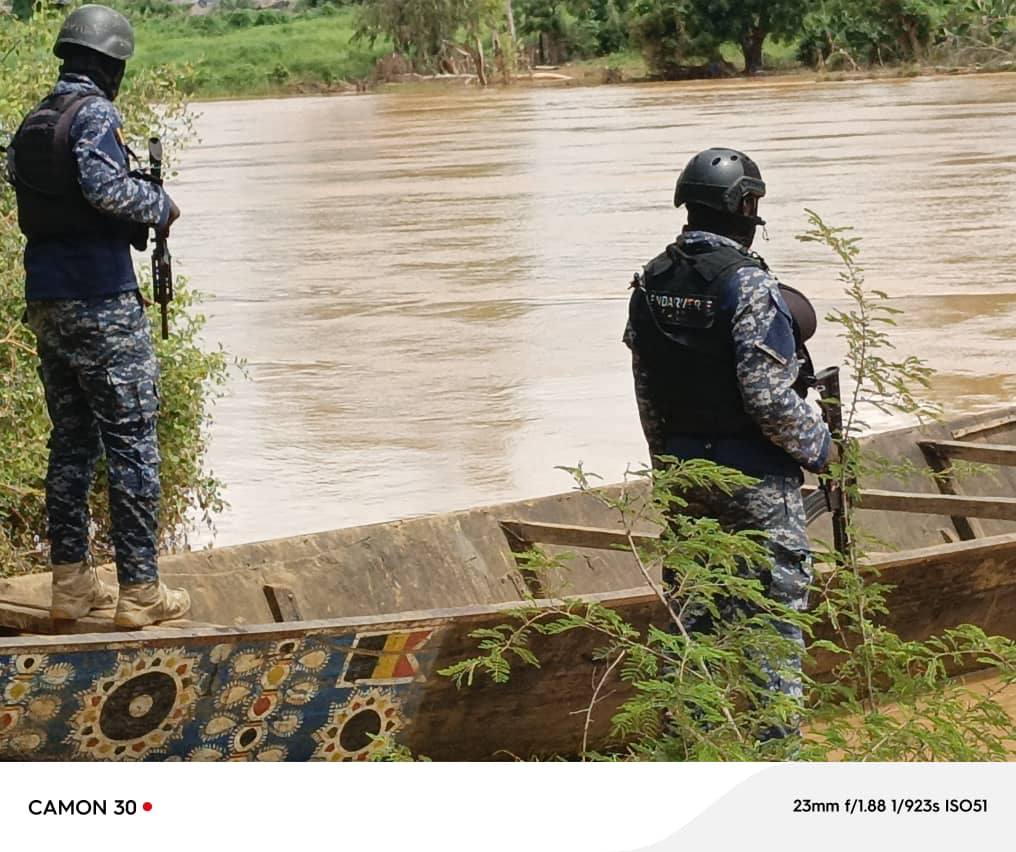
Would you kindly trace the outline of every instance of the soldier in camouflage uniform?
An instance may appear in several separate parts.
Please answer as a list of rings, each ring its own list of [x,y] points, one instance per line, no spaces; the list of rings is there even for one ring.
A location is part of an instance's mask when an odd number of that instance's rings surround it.
[[[778,283],[760,257],[749,252],[758,225],[764,225],[756,210],[766,187],[753,160],[732,149],[709,149],[693,157],[678,179],[674,206],[688,205],[688,223],[680,236],[636,276],[624,341],[631,350],[637,402],[643,428],[655,465],[660,454],[685,459],[704,458],[741,471],[761,481],[730,496],[705,490],[688,495],[691,514],[716,518],[729,530],[758,529],[767,532],[773,567],[761,578],[769,597],[796,610],[804,610],[811,576],[811,561],[800,490],[803,468],[815,472],[825,469],[832,439],[818,411],[805,402],[801,371],[805,351],[799,328]],[[800,679],[784,677],[765,664],[769,689],[800,696]],[[709,632],[714,626],[708,613],[691,614],[685,627],[691,632]],[[803,647],[801,630],[784,623],[779,630]],[[725,600],[719,609],[731,617],[740,606]],[[781,728],[766,732],[764,736],[783,736],[789,732]],[[783,668],[800,671],[799,657]],[[796,304],[806,300],[793,290]]]
[[[57,85],[21,125],[8,153],[8,175],[17,192],[19,223],[27,238],[25,253],[27,320],[37,337],[40,371],[52,424],[46,494],[53,580],[52,618],[73,619],[116,603],[115,624],[130,629],[181,616],[190,608],[187,592],[167,589],[158,579],[157,557],[160,490],[156,420],[158,412],[158,366],[130,252],[131,243],[143,249],[150,226],[165,232],[180,212],[161,187],[130,173],[119,113],[113,105],[133,44],[133,30],[124,16],[104,6],[86,5],[70,13],[62,27],[53,50],[63,61]],[[90,560],[88,499],[96,464],[104,450],[108,464],[109,498],[120,595],[98,579]]]

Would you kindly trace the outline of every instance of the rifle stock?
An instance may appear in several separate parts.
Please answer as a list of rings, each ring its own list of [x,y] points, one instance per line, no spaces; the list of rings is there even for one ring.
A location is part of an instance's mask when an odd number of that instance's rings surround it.
[[[169,335],[168,322],[168,306],[173,297],[173,284],[172,259],[168,246],[166,234],[155,229],[155,246],[152,257],[153,300],[160,306],[161,322],[161,336],[164,341]],[[160,186],[163,186],[162,167],[163,154],[161,142],[158,137],[151,137],[148,146],[151,176],[152,181]]]

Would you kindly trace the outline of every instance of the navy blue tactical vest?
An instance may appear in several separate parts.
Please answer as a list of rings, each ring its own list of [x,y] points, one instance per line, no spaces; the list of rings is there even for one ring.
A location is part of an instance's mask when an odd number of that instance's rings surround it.
[[[70,93],[48,96],[25,119],[14,137],[10,159],[11,173],[17,194],[19,226],[28,239],[46,239],[75,236],[106,236],[122,234],[124,227],[122,223],[94,208],[83,196],[78,180],[70,133],[71,126],[81,107],[98,96]]]
[[[95,298],[135,289],[137,284],[130,253],[130,239],[138,226],[109,215],[93,207],[84,196],[80,187],[71,128],[81,108],[100,95],[72,92],[47,96],[23,121],[8,150],[8,170],[17,195],[19,225],[28,240],[25,256],[27,298]]]
[[[672,244],[645,267],[640,284],[631,295],[629,311],[641,365],[645,368],[651,401],[662,422],[662,430],[667,439],[667,453],[681,457],[706,457],[759,477],[767,474],[800,475],[800,467],[786,452],[769,441],[745,411],[737,377],[731,324],[738,297],[734,273],[745,267],[766,268],[762,259],[732,246],[691,242]]]

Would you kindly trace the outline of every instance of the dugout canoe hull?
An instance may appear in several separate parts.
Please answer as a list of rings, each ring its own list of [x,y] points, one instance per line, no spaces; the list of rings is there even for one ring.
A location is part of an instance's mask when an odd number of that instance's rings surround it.
[[[382,746],[376,734],[439,761],[576,752],[586,728],[585,709],[603,669],[593,656],[598,639],[578,633],[534,643],[542,667],[517,666],[508,685],[483,681],[460,691],[439,670],[475,653],[474,629],[504,623],[506,612],[531,588],[515,563],[518,529],[541,541],[591,541],[596,547],[572,547],[568,592],[615,606],[634,624],[664,621],[661,608],[629,555],[605,548],[618,522],[591,494],[572,493],[443,515],[169,557],[161,565],[166,576],[190,589],[195,603],[192,623],[116,634],[105,613],[77,622],[78,634],[46,635],[47,574],[0,582],[0,625],[15,636],[0,637],[0,759],[144,760],[367,760]],[[941,486],[926,480],[864,483],[873,505],[892,504],[894,511],[864,510],[864,524],[907,552],[879,557],[884,581],[897,586],[890,599],[894,628],[907,638],[922,638],[959,623],[976,623],[990,633],[1016,637],[1016,512],[1007,501],[1016,493],[1008,451],[1016,434],[1015,408],[939,425],[878,435],[870,439],[881,451],[929,465],[928,441],[941,453],[989,456],[999,475]],[[617,688],[596,708],[587,731],[591,746],[608,743],[611,714],[626,694]],[[987,519],[940,513],[961,511],[985,514]],[[963,494],[992,498],[987,505]],[[895,511],[900,499],[911,511]]]

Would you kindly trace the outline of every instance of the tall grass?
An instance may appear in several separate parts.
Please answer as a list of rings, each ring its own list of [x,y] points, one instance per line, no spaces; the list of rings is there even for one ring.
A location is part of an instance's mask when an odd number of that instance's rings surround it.
[[[388,46],[352,42],[354,10],[326,8],[318,11],[290,14],[273,11],[234,10],[197,17],[178,15],[139,18],[136,22],[137,53],[129,68],[132,74],[163,65],[188,66],[190,70],[180,79],[181,87],[193,97],[253,96],[325,88],[339,81],[367,77],[377,57],[388,50]]]

